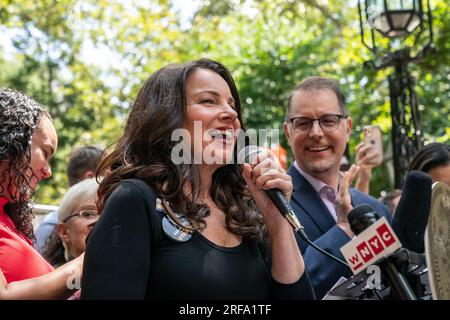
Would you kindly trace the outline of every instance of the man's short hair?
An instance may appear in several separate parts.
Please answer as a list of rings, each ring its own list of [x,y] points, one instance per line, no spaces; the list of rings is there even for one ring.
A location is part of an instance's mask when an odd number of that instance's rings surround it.
[[[87,171],[91,171],[95,173],[100,162],[102,156],[103,150],[97,147],[93,146],[85,146],[74,150],[70,153],[67,169],[67,174],[69,186],[72,186],[79,182],[83,180],[83,176]]]
[[[333,91],[337,97],[340,109],[343,114],[347,116],[347,111],[345,105],[346,101],[344,93],[340,90],[339,82],[335,79],[316,76],[312,76],[305,79],[300,82],[294,89],[291,93],[288,99],[288,103],[286,113],[286,121],[289,120],[292,101],[293,96],[295,92],[303,90],[304,91],[308,91],[328,89]]]

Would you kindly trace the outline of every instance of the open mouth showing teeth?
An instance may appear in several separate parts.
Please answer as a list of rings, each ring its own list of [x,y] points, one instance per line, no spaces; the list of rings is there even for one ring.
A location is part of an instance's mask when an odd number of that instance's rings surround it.
[[[213,140],[217,139],[226,140],[231,140],[233,137],[233,131],[231,130],[219,130],[215,129],[217,130],[211,130],[210,133],[211,137],[212,135]]]
[[[325,151],[329,149],[329,147],[310,147],[309,146],[308,151],[314,152],[318,152]]]

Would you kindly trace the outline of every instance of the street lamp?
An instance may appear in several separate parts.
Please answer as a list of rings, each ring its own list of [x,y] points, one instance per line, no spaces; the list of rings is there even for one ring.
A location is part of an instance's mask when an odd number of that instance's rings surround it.
[[[374,56],[374,60],[365,62],[365,66],[378,70],[393,66],[394,72],[388,76],[391,107],[393,156],[395,176],[395,188],[402,188],[407,170],[410,162],[415,153],[422,147],[422,135],[420,115],[418,108],[418,100],[414,90],[414,81],[408,71],[408,63],[421,61],[432,48],[433,37],[432,22],[429,0],[426,0],[425,11],[422,0],[358,0],[361,39],[364,46],[370,50]],[[380,36],[388,38],[388,44],[377,41]],[[369,35],[365,32],[366,28],[370,31]],[[416,53],[411,53],[415,47]],[[418,50],[419,43],[423,43]]]
[[[423,21],[423,17],[422,0],[417,0],[391,1],[367,0],[366,3],[367,7],[366,14],[366,18],[369,25],[387,37],[391,38],[398,37],[402,37],[414,31]]]

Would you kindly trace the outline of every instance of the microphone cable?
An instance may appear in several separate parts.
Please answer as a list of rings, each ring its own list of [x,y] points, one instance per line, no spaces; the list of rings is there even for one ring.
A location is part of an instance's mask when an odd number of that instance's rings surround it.
[[[304,230],[304,228],[301,224],[298,226],[294,226],[293,225],[294,229],[301,238],[303,240],[306,242],[316,250],[320,252],[326,256],[332,259],[340,264],[346,266],[344,267],[350,268],[348,264],[335,256],[326,251],[319,247],[310,240]]]

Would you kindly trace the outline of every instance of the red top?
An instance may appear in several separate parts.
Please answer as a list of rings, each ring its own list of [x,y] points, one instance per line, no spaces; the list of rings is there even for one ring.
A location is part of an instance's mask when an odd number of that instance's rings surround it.
[[[16,230],[14,223],[4,210],[4,206],[9,202],[5,199],[0,197],[0,269],[3,273],[8,283],[11,282],[40,276],[55,270],[33,247],[31,240]]]

